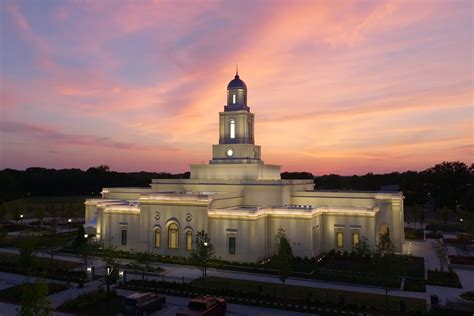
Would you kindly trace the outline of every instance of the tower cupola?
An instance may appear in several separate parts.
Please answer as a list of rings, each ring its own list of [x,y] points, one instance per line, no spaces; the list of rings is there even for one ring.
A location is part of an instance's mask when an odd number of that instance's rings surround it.
[[[224,111],[228,112],[229,111],[242,111],[240,110],[250,111],[250,109],[247,105],[247,87],[245,83],[239,76],[238,71],[237,70],[235,77],[229,83],[227,87],[227,104],[224,108]]]

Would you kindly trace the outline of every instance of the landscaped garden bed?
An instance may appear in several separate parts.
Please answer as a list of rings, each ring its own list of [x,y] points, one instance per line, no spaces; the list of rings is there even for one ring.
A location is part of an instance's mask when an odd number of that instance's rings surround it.
[[[470,256],[469,256],[450,255],[448,257],[451,264],[470,265],[474,265],[474,257]]]
[[[410,240],[424,240],[424,231],[423,229],[419,229],[407,227],[406,226],[404,230],[405,232],[405,239]]]
[[[474,291],[467,291],[469,292],[465,292],[460,295],[461,298],[465,300],[474,302]]]
[[[318,312],[314,308],[332,308],[337,310],[364,311],[386,310],[386,296],[373,294],[327,289],[321,289],[308,287],[261,282],[251,280],[229,279],[213,277],[199,278],[191,283],[182,283],[155,281],[131,280],[122,287],[132,290],[143,291],[152,291],[166,294],[191,297],[203,294],[215,295],[225,297],[228,302],[294,310]],[[426,311],[426,301],[421,299],[388,296],[388,308],[392,311],[400,311],[401,301],[405,304],[407,311]]]
[[[74,299],[66,301],[58,307],[58,311],[69,313],[84,315],[106,315],[107,307],[107,294],[105,289],[100,288],[96,290],[85,294],[80,295]],[[122,306],[123,302],[121,297],[117,295],[116,291],[112,290],[110,292],[109,301],[110,315],[116,315],[122,310]]]
[[[0,291],[0,300],[12,303],[16,303],[18,304],[22,303],[24,284],[19,285],[4,289]],[[51,295],[58,292],[62,291],[68,288],[66,285],[60,283],[54,282],[47,283],[48,289],[48,294],[46,295]]]
[[[462,286],[458,276],[455,271],[444,271],[432,270],[428,270],[427,273],[428,278],[427,279],[426,284],[438,286],[453,287],[458,288],[462,288]]]
[[[405,278],[404,282],[404,286],[403,290],[407,291],[422,292],[426,292],[426,288],[425,281],[424,279],[416,278]]]

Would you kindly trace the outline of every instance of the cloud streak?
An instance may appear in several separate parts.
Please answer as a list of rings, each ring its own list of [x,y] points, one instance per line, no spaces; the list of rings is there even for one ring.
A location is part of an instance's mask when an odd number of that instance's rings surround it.
[[[317,173],[336,172],[347,174],[424,168],[443,160],[461,160],[471,163],[473,155],[473,63],[472,4],[468,1],[421,1],[297,1],[242,1],[237,4],[221,1],[183,4],[157,1],[124,2],[100,1],[64,1],[41,7],[26,1],[1,3],[2,36],[8,44],[4,50],[0,84],[2,151],[7,153],[0,162],[0,167],[25,168],[39,163],[48,167],[86,167],[96,163],[109,163],[114,169],[127,170],[186,171],[188,164],[209,160],[211,144],[218,141],[218,112],[224,108],[226,83],[232,78],[235,62],[239,63],[240,73],[249,88],[249,104],[256,116],[256,136],[266,162],[282,164],[284,170],[303,170]],[[40,160],[34,159],[33,146]],[[27,148],[19,144],[35,144]]]

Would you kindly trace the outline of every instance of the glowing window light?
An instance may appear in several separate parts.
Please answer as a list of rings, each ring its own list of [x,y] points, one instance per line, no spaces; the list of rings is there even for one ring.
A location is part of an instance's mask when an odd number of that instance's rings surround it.
[[[230,138],[233,139],[235,138],[235,121],[236,120],[232,119],[230,121]]]

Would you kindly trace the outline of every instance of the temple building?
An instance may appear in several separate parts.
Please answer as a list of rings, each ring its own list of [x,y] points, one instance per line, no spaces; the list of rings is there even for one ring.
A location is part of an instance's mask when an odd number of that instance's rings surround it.
[[[138,188],[103,188],[101,199],[88,199],[85,203],[86,231],[107,246],[114,246],[122,250],[145,251],[160,255],[189,256],[192,250],[195,234],[202,230],[207,232],[214,246],[217,258],[233,261],[257,261],[272,256],[274,249],[274,239],[280,227],[284,229],[291,243],[294,255],[309,258],[330,250],[350,251],[364,236],[373,250],[383,234],[388,234],[397,251],[401,252],[404,236],[403,193],[397,192],[317,191],[313,180],[283,180],[280,176],[280,166],[264,164],[261,146],[255,144],[254,131],[255,115],[247,104],[247,87],[237,73],[227,86],[227,104],[219,115],[219,143],[212,146],[212,158],[208,164],[191,164],[189,179],[154,179],[148,187]]]

